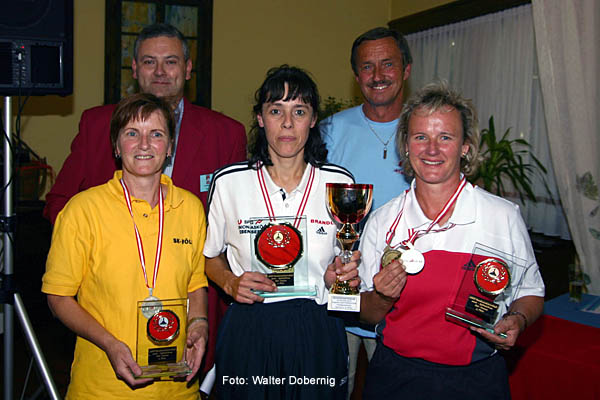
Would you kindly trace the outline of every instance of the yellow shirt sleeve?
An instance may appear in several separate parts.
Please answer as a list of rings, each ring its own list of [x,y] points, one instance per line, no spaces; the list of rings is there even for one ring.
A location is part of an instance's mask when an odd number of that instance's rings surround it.
[[[42,278],[42,292],[49,294],[65,296],[76,296],[88,266],[91,243],[90,236],[90,229],[87,219],[79,205],[70,203],[59,215],[54,226],[51,245],[46,264],[46,271]]]

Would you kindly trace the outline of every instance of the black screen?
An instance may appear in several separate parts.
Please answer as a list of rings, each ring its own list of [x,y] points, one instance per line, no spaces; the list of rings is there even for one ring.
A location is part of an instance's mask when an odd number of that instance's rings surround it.
[[[0,42],[0,84],[12,84],[13,82],[12,54],[12,43],[8,42]]]
[[[58,46],[31,45],[31,82],[33,85],[38,84],[61,84],[60,61],[60,47]]]

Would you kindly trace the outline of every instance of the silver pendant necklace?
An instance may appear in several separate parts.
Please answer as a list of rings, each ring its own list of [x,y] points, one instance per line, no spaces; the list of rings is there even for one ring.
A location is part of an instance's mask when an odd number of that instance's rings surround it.
[[[367,117],[366,117],[363,112],[363,117],[366,123],[369,128],[384,147],[383,150],[383,159],[387,159],[387,147],[392,138],[395,134],[395,129],[390,136],[387,140],[388,141],[383,141],[376,131],[375,130],[371,125]]]

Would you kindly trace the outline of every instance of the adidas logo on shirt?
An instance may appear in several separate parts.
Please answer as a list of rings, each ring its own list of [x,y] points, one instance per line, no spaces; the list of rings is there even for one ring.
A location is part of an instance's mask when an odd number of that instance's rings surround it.
[[[327,235],[327,233],[324,229],[323,227],[318,227],[320,228],[316,230],[316,233],[322,235]]]

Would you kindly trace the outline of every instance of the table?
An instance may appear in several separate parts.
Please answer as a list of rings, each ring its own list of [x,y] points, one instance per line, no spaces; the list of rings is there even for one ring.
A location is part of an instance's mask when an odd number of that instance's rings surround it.
[[[600,328],[600,314],[582,311],[587,308],[596,307],[600,302],[600,296],[596,296],[587,294],[582,294],[582,301],[578,303],[568,301],[570,295],[567,293],[548,301],[544,305],[544,314],[574,322]]]
[[[600,328],[572,321],[584,319],[589,320],[595,325],[595,318],[600,319],[600,314],[594,314],[578,311],[581,307],[596,299],[585,296],[581,304],[574,303],[568,304],[568,297],[557,298],[546,303],[544,314],[520,336],[514,349],[506,354],[512,398],[513,400],[590,399],[600,399]]]

